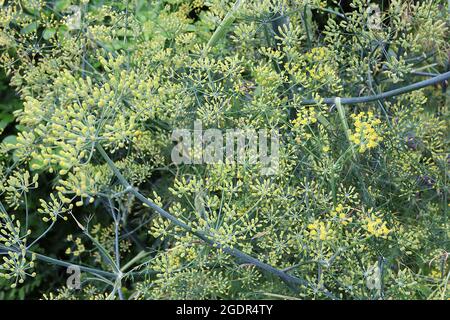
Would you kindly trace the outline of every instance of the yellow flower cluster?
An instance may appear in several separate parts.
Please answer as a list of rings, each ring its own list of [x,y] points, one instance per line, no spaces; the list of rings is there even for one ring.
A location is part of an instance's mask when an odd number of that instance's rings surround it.
[[[30,273],[26,271],[34,267],[34,261],[36,258],[35,254],[32,255],[31,261],[27,261],[25,257],[25,250],[23,247],[20,253],[18,252],[8,251],[6,256],[3,257],[3,263],[0,267],[0,278],[10,279],[15,278],[15,282],[11,284],[10,288],[16,288],[18,283],[20,284],[24,283],[26,275],[34,278],[37,274],[34,272]]]
[[[75,174],[69,173],[66,180],[61,180],[59,185],[54,188],[62,194],[74,194],[82,199],[76,202],[76,206],[83,206],[83,199],[87,198],[89,203],[93,203],[95,199],[93,196],[97,194],[98,190],[96,189],[99,187],[97,182],[102,177],[101,172],[94,173],[87,170],[78,170]]]
[[[325,47],[316,47],[307,52],[300,55],[297,61],[288,63],[285,66],[287,71],[293,79],[312,91],[323,89],[323,87],[327,87],[336,93],[342,90],[341,81],[337,71],[337,67],[334,62],[333,53]]]
[[[31,190],[38,188],[38,176],[36,173],[32,178],[28,171],[23,171],[15,171],[8,179],[4,185],[0,184],[0,193],[6,192],[5,200],[12,208],[17,209],[23,202],[22,196],[27,193]]]
[[[326,225],[323,221],[319,221],[317,220],[307,226],[309,235],[312,239],[319,239],[323,241],[331,239],[330,232],[330,222],[326,223]]]
[[[344,225],[346,225],[354,220],[352,217],[349,217],[349,208],[348,208],[341,204],[339,204],[330,212],[330,216],[333,218],[338,219],[338,221]]]
[[[154,270],[162,272],[163,274],[157,276],[164,276],[164,272],[165,273],[170,273],[182,267],[182,261],[191,262],[197,258],[197,252],[195,247],[178,243],[167,251],[156,258],[153,262],[153,266]]]
[[[274,87],[281,84],[281,79],[279,74],[271,68],[269,64],[260,64],[262,65],[257,65],[254,69],[255,82],[263,87]]]
[[[312,106],[303,108],[297,112],[297,118],[292,121],[293,129],[298,132],[296,136],[296,142],[300,144],[302,140],[307,140],[311,138],[312,134],[306,130],[308,127],[317,123],[319,114],[315,106]]]
[[[350,141],[354,143],[358,148],[358,152],[363,153],[367,150],[372,149],[378,146],[380,142],[384,139],[377,133],[375,128],[381,123],[380,119],[374,117],[373,113],[369,111],[370,112],[361,112],[358,114],[352,114],[351,116],[354,122],[354,126],[355,128],[354,132],[350,131],[349,136]]]
[[[31,277],[35,277],[36,273],[32,271],[36,257],[36,253],[28,254],[26,246],[27,236],[31,235],[31,230],[22,231],[22,225],[14,214],[9,214],[3,210],[3,207],[0,202],[0,244],[4,244],[5,248],[11,248],[12,250],[7,249],[2,258],[2,262],[0,264],[0,278],[11,279],[14,281],[11,285],[11,289],[17,287],[17,284],[22,284],[27,276]]]
[[[364,223],[365,223],[364,227],[370,235],[372,235],[378,238],[386,238],[391,231],[391,230],[387,228],[386,224],[385,220],[384,222],[381,218],[375,216],[373,212],[370,212],[371,215],[365,219]]]
[[[79,236],[74,239],[72,234],[69,234],[67,237],[67,241],[74,242],[75,246],[75,248],[68,247],[65,252],[68,255],[74,255],[72,256],[77,257],[79,256],[84,252],[87,250],[82,242],[82,240]]]
[[[46,215],[42,218],[44,222],[52,221],[56,221],[59,216],[64,220],[67,220],[67,216],[62,214],[70,212],[73,208],[73,204],[70,203],[72,199],[66,198],[61,192],[57,192],[57,197],[53,194],[50,194],[51,201],[46,201],[42,199],[39,200],[41,205],[37,211],[41,214]]]
[[[297,117],[297,118],[292,121],[294,127],[302,127],[307,125],[316,123],[317,121],[317,112],[313,106],[311,106],[305,108],[298,112]]]

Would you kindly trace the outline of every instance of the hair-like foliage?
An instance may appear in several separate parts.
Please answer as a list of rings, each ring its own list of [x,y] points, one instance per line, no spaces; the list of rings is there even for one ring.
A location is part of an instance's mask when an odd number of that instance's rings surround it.
[[[0,0],[0,201],[0,298],[91,299],[248,299],[282,298],[321,299],[449,299],[449,258],[449,98],[447,88],[449,65],[448,1],[439,1],[207,0],[112,1],[88,0]],[[277,130],[280,138],[277,173],[263,175],[261,165],[252,161],[181,164],[171,162],[173,130],[194,128],[194,121],[201,121],[203,129],[254,129]],[[68,267],[80,268],[80,289],[67,287]],[[375,96],[401,88],[384,97],[360,100],[344,99]],[[192,157],[201,157],[202,150],[192,150]]]

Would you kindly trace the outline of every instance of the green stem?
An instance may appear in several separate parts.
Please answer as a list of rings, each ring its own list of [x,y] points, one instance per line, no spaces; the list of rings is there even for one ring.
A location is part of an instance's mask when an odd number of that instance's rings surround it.
[[[237,249],[230,247],[228,247],[216,242],[208,237],[208,235],[200,231],[193,230],[190,226],[172,215],[141,194],[137,189],[133,188],[123,176],[101,146],[98,143],[96,146],[100,153],[119,180],[127,189],[131,193],[142,202],[154,210],[163,217],[167,219],[177,226],[196,236],[211,246],[219,249],[243,262],[254,265],[260,269],[277,276],[291,287],[297,285],[305,286],[315,288],[311,283],[288,274],[272,266],[262,262],[255,258]],[[326,290],[322,290],[325,295],[330,298],[335,299],[337,298],[333,295]]]
[[[303,20],[306,33],[307,37],[307,43],[309,50],[312,46],[312,34],[309,26],[312,21],[311,16],[311,11],[308,7],[308,3],[304,5],[304,10],[302,16],[302,20]]]
[[[223,38],[227,32],[229,28],[236,18],[236,14],[244,1],[242,0],[237,0],[232,9],[226,15],[221,23],[215,31],[209,41],[206,48],[211,48],[215,46],[221,38]]]
[[[336,98],[335,99],[335,104],[338,111],[338,112],[342,126],[343,126],[346,137],[350,145],[354,160],[357,160],[357,156],[355,151],[351,140],[350,139],[349,128],[348,123],[346,117],[345,110],[342,105],[341,100],[342,99],[338,97]]]
[[[413,91],[421,89],[425,87],[439,83],[444,81],[450,79],[450,71],[432,78],[409,85],[396,89],[375,95],[359,97],[354,97],[340,98],[341,104],[358,104],[387,99],[387,98],[404,94]],[[301,105],[310,105],[319,103],[315,100],[311,99],[306,99],[301,102]],[[332,98],[324,98],[323,103],[331,105],[335,103],[336,96]]]
[[[150,252],[144,251],[145,250],[141,251],[133,258],[129,261],[121,268],[121,272],[123,272],[123,273],[131,266],[136,262],[140,260],[142,258],[150,254]]]
[[[50,264],[57,265],[64,267],[76,266],[77,267],[82,271],[101,276],[106,277],[110,277],[115,278],[116,276],[115,274],[110,272],[97,269],[85,266],[79,265],[49,257],[41,254],[30,251],[27,251],[26,255],[30,256],[34,254],[38,260],[40,260],[46,262]],[[0,249],[3,250],[8,251],[12,251],[20,253],[21,251],[13,247],[8,247],[1,245],[0,244]]]
[[[84,233],[93,243],[98,249],[99,250],[101,255],[104,257],[107,262],[113,269],[115,274],[120,274],[120,272],[119,268],[116,264],[114,260],[105,248],[101,245],[99,241],[93,237],[86,231],[84,231]]]

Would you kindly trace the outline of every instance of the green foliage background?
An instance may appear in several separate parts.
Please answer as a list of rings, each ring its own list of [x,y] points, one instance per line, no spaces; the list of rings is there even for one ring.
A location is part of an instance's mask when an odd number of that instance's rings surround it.
[[[449,264],[449,100],[446,80],[385,99],[360,104],[334,103],[326,98],[372,96],[449,72],[448,1],[398,1],[245,0],[71,1],[0,1],[0,259],[0,299],[355,299],[449,299]],[[260,163],[176,165],[171,162],[172,130],[193,128],[194,120],[201,120],[204,128],[277,129],[281,137],[279,171],[275,175],[262,176]],[[81,266],[82,289],[72,290],[66,286],[68,264]]]

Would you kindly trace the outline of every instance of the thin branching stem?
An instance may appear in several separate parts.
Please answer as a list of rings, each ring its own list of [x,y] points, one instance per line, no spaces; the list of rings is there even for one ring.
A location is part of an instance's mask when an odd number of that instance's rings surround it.
[[[69,262],[53,258],[37,253],[27,250],[26,253],[28,256],[35,255],[37,259],[51,264],[60,266],[65,267],[69,267],[73,266],[77,267],[82,271],[90,273],[95,275],[112,278],[114,278],[117,276],[115,274],[107,271],[97,269],[90,267],[79,265]],[[9,251],[13,251],[19,253],[22,251],[13,247],[8,247],[0,245],[1,250]]]

